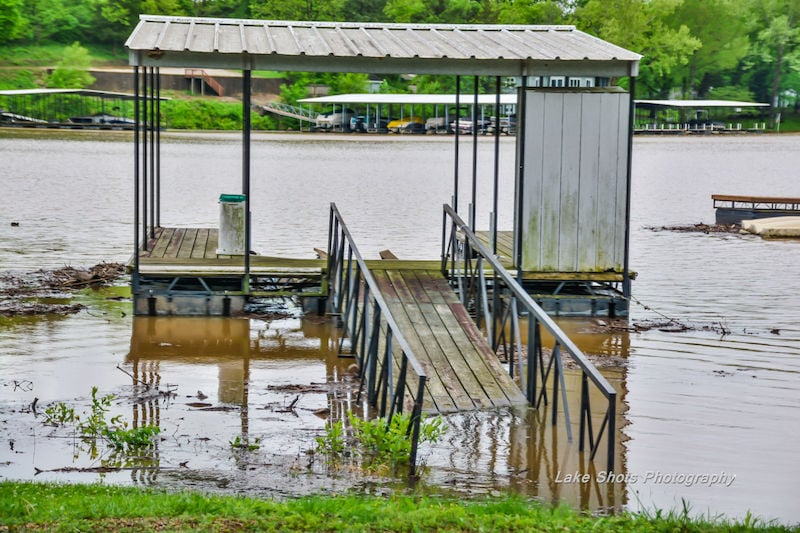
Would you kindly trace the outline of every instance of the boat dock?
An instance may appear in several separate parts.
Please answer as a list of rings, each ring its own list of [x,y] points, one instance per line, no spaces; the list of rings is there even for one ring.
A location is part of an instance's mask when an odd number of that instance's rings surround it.
[[[712,198],[715,211],[717,224],[741,224],[743,220],[788,216],[800,216],[800,198],[733,195],[713,194]]]
[[[136,315],[233,315],[242,312],[251,298],[290,295],[311,303],[341,324],[340,355],[355,358],[361,385],[356,402],[369,406],[369,417],[410,412],[411,472],[414,476],[421,413],[487,409],[524,404],[545,409],[553,426],[562,424],[571,443],[575,413],[580,434],[577,447],[591,461],[602,446],[608,471],[613,470],[616,452],[617,396],[613,388],[527,291],[546,283],[555,291],[557,311],[568,307],[560,296],[581,288],[615,293],[603,306],[581,298],[586,316],[603,307],[610,316],[624,316],[630,292],[629,249],[633,93],[640,55],[591,37],[572,26],[409,25],[235,20],[143,15],[126,43],[133,72],[134,102],[132,295]],[[504,76],[520,80],[513,90],[523,111],[517,124],[513,230],[507,234],[498,231],[500,128],[495,128],[493,172],[478,171],[478,128],[471,130],[471,174],[459,171],[467,143],[454,134],[453,206],[443,205],[441,255],[433,262],[362,258],[335,204],[331,204],[327,247],[320,260],[265,257],[252,254],[252,209],[251,121],[253,70],[336,72],[428,73],[456,76],[456,95],[461,95],[461,77],[472,77],[472,104],[480,103],[481,77],[493,78],[495,115],[502,114],[500,95]],[[159,69],[164,67],[241,69],[242,129],[241,190],[220,196],[220,228],[181,228],[178,222],[161,223],[162,172],[159,128],[149,117],[158,116]],[[475,235],[476,203],[492,201],[491,242],[501,244],[513,275]],[[580,376],[579,391],[567,391],[562,360],[570,359]],[[478,180],[493,182],[493,195],[478,199]],[[630,78],[630,92],[610,84],[619,77]],[[550,86],[541,86],[541,72],[552,73]]]

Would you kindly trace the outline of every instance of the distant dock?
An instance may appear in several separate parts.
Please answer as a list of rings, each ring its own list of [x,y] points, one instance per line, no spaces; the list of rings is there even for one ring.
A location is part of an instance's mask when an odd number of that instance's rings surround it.
[[[741,224],[742,220],[746,220],[786,216],[800,216],[800,198],[782,197],[770,197],[712,194],[713,205],[716,212],[716,224]]]

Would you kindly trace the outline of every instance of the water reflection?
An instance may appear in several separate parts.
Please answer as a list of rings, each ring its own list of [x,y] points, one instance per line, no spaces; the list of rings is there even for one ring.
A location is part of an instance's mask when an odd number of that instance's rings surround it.
[[[327,320],[312,316],[269,320],[224,318],[134,317],[130,350],[125,359],[134,387],[145,384],[165,390],[179,386],[180,393],[174,398],[157,396],[132,406],[132,416],[136,424],[172,425],[175,413],[162,420],[165,406],[169,414],[182,404],[189,408],[181,411],[181,433],[189,442],[220,431],[239,437],[242,443],[258,443],[273,452],[292,447],[288,437],[304,425],[306,450],[314,444],[308,436],[319,435],[327,421],[344,417],[347,411],[362,408],[351,388],[343,394],[341,387],[318,387],[347,379],[351,359],[338,357],[339,330]],[[566,376],[573,440],[569,442],[564,423],[564,406],[560,406],[558,425],[552,426],[550,406],[538,409],[520,408],[452,414],[444,418],[448,430],[440,441],[421,450],[427,485],[467,494],[488,494],[494,490],[509,489],[548,501],[576,505],[589,510],[620,510],[626,502],[625,459],[619,433],[615,450],[616,482],[608,482],[609,472],[605,471],[605,448],[602,444],[595,462],[579,450],[579,406],[580,374],[569,369]],[[622,357],[627,335],[601,335],[595,332],[583,332],[592,351]],[[614,368],[607,375],[619,393],[617,427],[623,423],[624,389],[624,368]],[[192,476],[205,469],[226,470],[225,464],[215,460],[208,464],[194,457]],[[600,424],[604,398],[598,393],[591,395],[593,424]],[[289,402],[289,397],[301,397],[298,407],[311,400],[315,408],[283,409]],[[181,381],[188,375],[207,377],[195,386]],[[233,468],[252,471],[252,464],[239,460]],[[283,401],[275,399],[283,391]],[[174,480],[177,473],[167,474]]]

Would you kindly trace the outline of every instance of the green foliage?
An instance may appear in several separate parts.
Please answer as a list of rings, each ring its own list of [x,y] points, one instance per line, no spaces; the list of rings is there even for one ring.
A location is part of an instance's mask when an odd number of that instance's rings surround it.
[[[64,88],[85,88],[91,85],[96,79],[87,71],[90,64],[90,57],[87,49],[83,47],[77,42],[65,48],[63,58],[58,66],[48,78],[47,83],[47,87]]]
[[[754,100],[754,95],[748,88],[739,86],[727,86],[723,87],[715,87],[710,89],[707,94],[707,98],[718,100],[728,100],[749,102]]]
[[[107,418],[115,395],[110,394],[98,396],[99,389],[95,385],[91,391],[91,402],[89,412],[77,415],[74,408],[60,402],[46,407],[44,423],[49,425],[62,426],[74,426],[84,442],[89,445],[87,451],[90,457],[94,459],[100,454],[98,443],[105,442],[113,452],[112,457],[105,463],[126,464],[131,455],[154,446],[155,438],[161,432],[158,426],[149,425],[136,428],[128,428],[128,423],[119,415]]]
[[[106,428],[103,432],[103,435],[117,452],[130,453],[152,446],[156,437],[160,433],[160,429],[156,426],[144,426],[137,428],[123,429],[119,428],[115,429]]]
[[[57,426],[76,423],[79,419],[79,416],[75,414],[74,408],[67,406],[63,401],[56,404],[48,406],[45,410],[45,424]]]
[[[359,463],[365,471],[386,473],[396,475],[409,464],[412,447],[411,430],[411,416],[407,414],[396,414],[389,420],[382,418],[368,420],[360,418],[349,411],[348,421],[352,430],[350,434],[346,433],[343,421],[338,421],[329,426],[324,436],[317,437],[317,452],[326,456],[331,464],[335,466],[345,458],[351,458]],[[440,416],[429,421],[423,417],[420,421],[419,443],[435,443],[446,430]]]
[[[21,36],[25,28],[26,20],[23,15],[24,0],[0,0],[0,45],[8,42],[12,42]]]
[[[231,448],[235,450],[248,451],[256,451],[260,449],[261,438],[256,438],[251,442],[248,437],[245,437],[237,435],[232,441],[229,441]]]
[[[0,90],[29,89],[38,87],[36,77],[33,71],[26,69],[0,69]]]

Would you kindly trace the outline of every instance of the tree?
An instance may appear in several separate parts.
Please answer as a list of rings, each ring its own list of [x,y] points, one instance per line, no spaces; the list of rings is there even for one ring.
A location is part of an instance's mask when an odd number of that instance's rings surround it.
[[[689,58],[701,45],[700,41],[691,35],[689,28],[683,24],[677,28],[670,28],[668,18],[683,0],[589,0],[575,8],[574,17],[577,26],[586,32],[645,56],[640,63],[639,90],[652,96],[666,97],[675,84],[676,69],[688,64]]]
[[[344,0],[250,0],[250,10],[253,17],[275,20],[329,21],[339,20],[343,10]]]
[[[766,79],[761,92],[768,92],[771,113],[770,117],[773,124],[776,115],[782,77],[788,70],[800,67],[800,51],[798,47],[800,40],[800,0],[751,0],[751,10],[760,24],[754,39],[753,55],[750,64],[754,69],[769,69],[763,72]]]
[[[565,11],[565,6],[558,0],[509,0],[498,3],[498,18],[497,22],[503,24],[563,24],[566,18]]]
[[[14,41],[22,35],[27,21],[23,15],[23,0],[0,0],[0,44]]]
[[[63,59],[47,80],[47,86],[57,88],[84,88],[89,86],[94,82],[95,78],[89,74],[88,70],[90,63],[90,57],[87,49],[83,47],[77,41],[71,45],[65,48]]]
[[[684,97],[695,98],[698,93],[698,87],[706,74],[723,72],[737,67],[741,59],[747,54],[750,44],[748,35],[749,27],[749,12],[740,0],[685,0],[676,9],[672,17],[674,27],[685,26],[691,28],[691,34],[702,42],[702,46],[689,56],[687,64],[683,67],[679,67],[678,71],[683,73]]]

